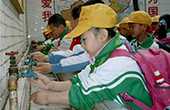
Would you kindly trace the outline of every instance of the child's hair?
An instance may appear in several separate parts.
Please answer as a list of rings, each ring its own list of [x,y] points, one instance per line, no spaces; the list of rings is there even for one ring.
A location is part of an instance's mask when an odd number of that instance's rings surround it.
[[[56,27],[60,26],[58,25],[62,25],[66,26],[66,23],[64,18],[62,18],[64,17],[59,14],[55,14],[51,16],[48,21],[48,25],[52,25]]]
[[[159,20],[160,24],[162,20],[165,20],[166,24],[163,24],[167,26],[166,27],[168,30],[170,27],[170,14],[166,14],[162,16],[161,16]]]
[[[159,39],[165,38],[166,37],[167,29],[170,29],[170,14],[166,14],[162,16],[161,16],[159,20],[159,26],[158,35]]]
[[[112,38],[116,35],[115,29],[114,31],[114,27],[112,28],[106,28],[106,30],[108,31],[108,35],[111,39]]]
[[[104,4],[105,3],[101,0],[88,0],[87,2],[83,4],[79,4],[78,6],[72,8],[71,14],[74,20],[79,18],[81,10],[81,7],[84,6],[91,5],[96,3],[100,3]],[[74,5],[74,4],[73,3],[73,5]]]

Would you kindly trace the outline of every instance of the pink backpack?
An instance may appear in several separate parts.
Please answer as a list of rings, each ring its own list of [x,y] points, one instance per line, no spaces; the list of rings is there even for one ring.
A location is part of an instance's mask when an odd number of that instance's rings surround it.
[[[121,49],[117,49],[112,53],[111,57],[122,56],[127,56],[132,58],[137,62],[143,73],[146,81],[147,83],[146,85],[148,89],[153,102],[153,104],[152,108],[150,108],[140,101],[130,96],[126,93],[121,94],[122,98],[126,101],[131,101],[141,108],[143,110],[170,110],[170,53],[167,52],[163,50],[159,49],[140,50],[136,53],[129,53],[128,51]]]

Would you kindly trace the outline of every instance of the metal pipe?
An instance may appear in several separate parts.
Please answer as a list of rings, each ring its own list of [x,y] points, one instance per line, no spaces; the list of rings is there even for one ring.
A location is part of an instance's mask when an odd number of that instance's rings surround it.
[[[18,106],[17,93],[17,78],[18,68],[16,68],[17,66],[16,62],[16,58],[15,55],[19,53],[18,52],[14,52],[12,51],[8,53],[6,53],[6,55],[10,56],[10,60],[9,75],[8,83],[9,97],[9,105],[10,103],[9,108],[9,110],[18,110]]]

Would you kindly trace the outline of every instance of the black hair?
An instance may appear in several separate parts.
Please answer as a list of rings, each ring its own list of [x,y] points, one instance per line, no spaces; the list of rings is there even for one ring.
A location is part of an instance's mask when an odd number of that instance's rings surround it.
[[[166,37],[167,29],[169,29],[170,27],[170,14],[166,14],[162,16],[161,16],[159,20],[159,26],[158,35],[159,39],[165,38]]]
[[[79,18],[81,10],[82,5],[83,6],[86,6],[91,5],[96,3],[100,3],[104,4],[105,3],[101,0],[89,0],[85,3],[77,6],[72,9],[71,14],[74,20]]]
[[[106,28],[106,30],[108,31],[108,35],[111,39],[112,38],[116,35],[115,29],[114,31],[114,27],[112,28]]]
[[[89,0],[83,4],[83,6],[92,5],[98,3],[102,3],[103,4],[105,3],[101,0]]]
[[[60,26],[58,25],[62,25],[66,26],[65,19],[63,18],[64,17],[59,14],[55,14],[51,16],[48,20],[48,25],[52,25],[56,27]]]
[[[170,27],[170,14],[166,14],[162,16],[161,16],[159,20],[160,21],[164,19],[165,20],[167,25],[167,29],[169,29]]]
[[[81,6],[83,5],[79,5],[79,6],[73,8],[71,12],[71,15],[74,20],[79,18],[81,10]]]

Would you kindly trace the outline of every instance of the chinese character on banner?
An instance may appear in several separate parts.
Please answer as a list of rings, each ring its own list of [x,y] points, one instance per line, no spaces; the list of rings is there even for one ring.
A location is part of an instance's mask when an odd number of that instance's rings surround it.
[[[154,6],[152,7],[148,7],[148,13],[151,15],[149,16],[154,16],[158,15],[158,7]]]
[[[43,10],[42,11],[42,18],[44,22],[47,22],[50,17],[51,17],[52,13],[51,9],[52,11],[51,2],[52,4],[52,0],[41,0]]]
[[[52,16],[52,12],[48,10],[47,11],[43,11],[42,14],[42,18],[44,21],[44,22],[48,21],[48,19]]]
[[[159,14],[158,0],[149,0],[148,3],[148,12],[150,16],[155,16]]]
[[[51,3],[51,0],[41,0],[42,6],[44,8],[51,8],[51,5],[50,7]]]

